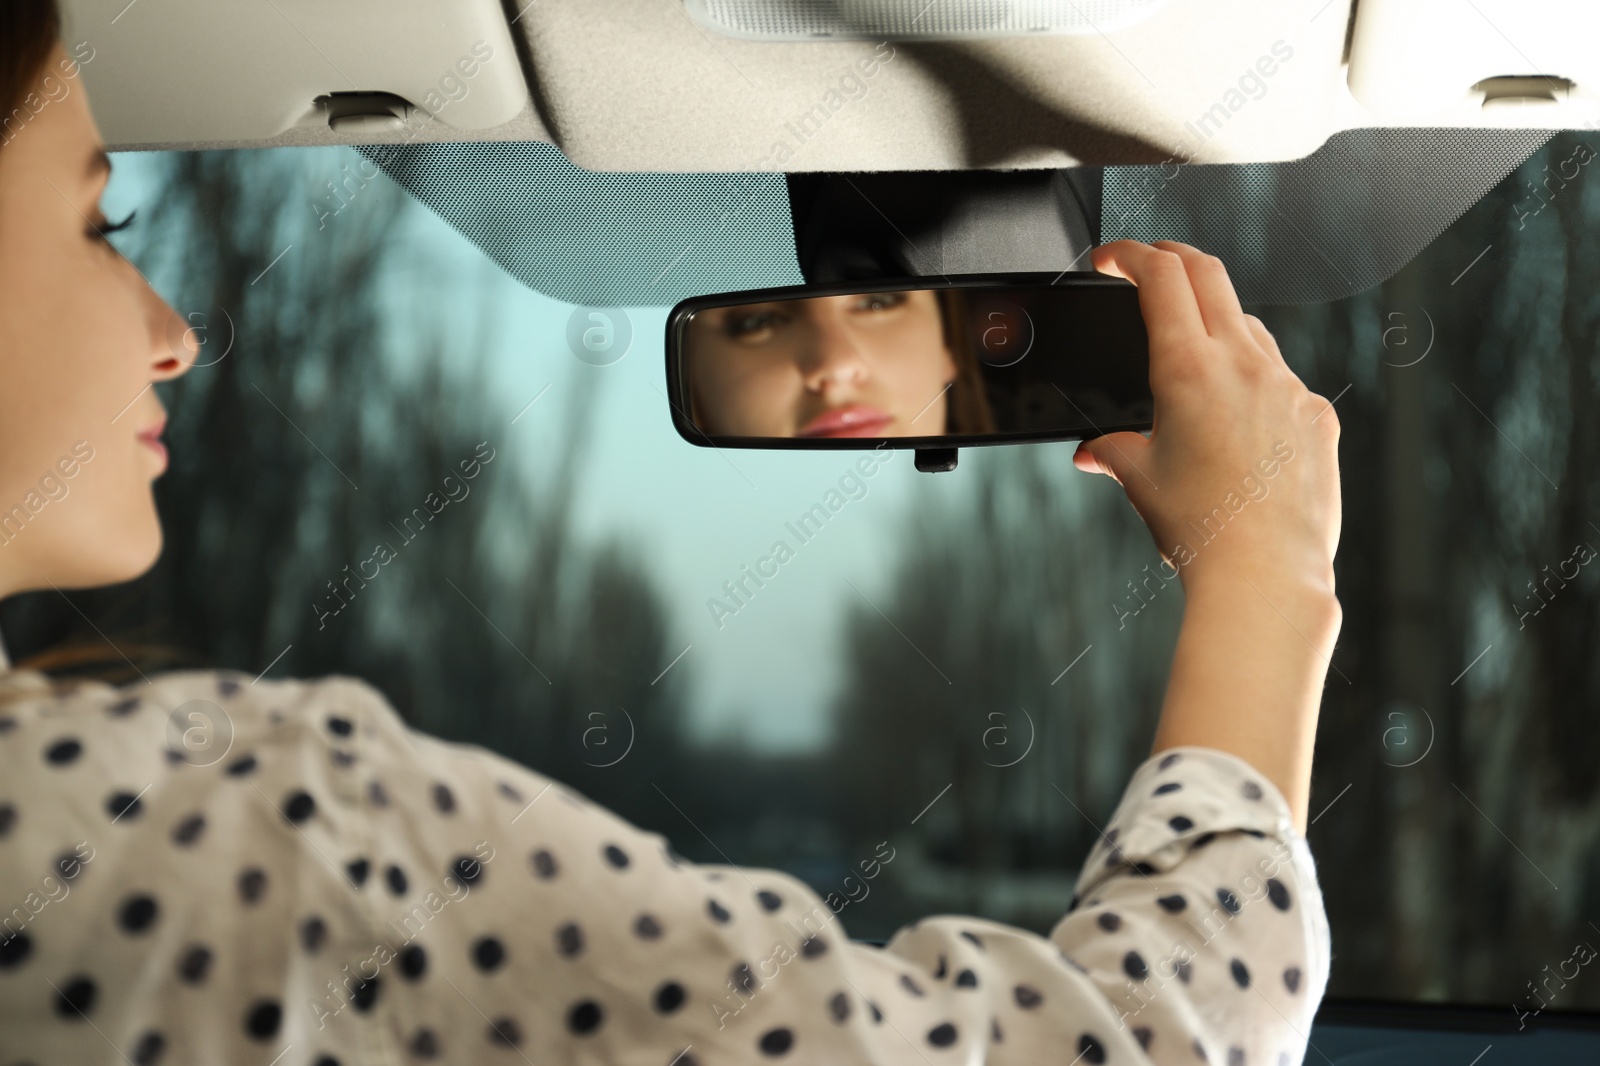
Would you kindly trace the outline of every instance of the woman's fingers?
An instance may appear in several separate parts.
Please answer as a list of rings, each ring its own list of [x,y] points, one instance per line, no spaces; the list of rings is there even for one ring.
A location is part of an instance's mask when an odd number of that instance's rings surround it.
[[[1189,245],[1168,240],[1155,241],[1152,246],[1178,255],[1184,263],[1200,314],[1208,334],[1213,337],[1236,337],[1249,334],[1240,302],[1222,261]]]
[[[1137,286],[1140,305],[1150,343],[1150,355],[1153,380],[1157,378],[1156,366],[1168,353],[1184,351],[1207,333],[1189,276],[1182,259],[1172,252],[1130,240],[1119,240],[1095,248],[1090,256],[1097,271],[1125,278]]]

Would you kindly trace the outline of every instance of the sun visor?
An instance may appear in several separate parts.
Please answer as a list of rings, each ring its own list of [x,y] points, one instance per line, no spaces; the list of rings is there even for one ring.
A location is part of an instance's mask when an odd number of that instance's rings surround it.
[[[387,0],[382,4],[292,0],[64,0],[64,44],[79,63],[103,137],[113,146],[268,139],[299,125],[325,125],[353,137],[432,122],[460,131],[498,126],[520,114],[530,96],[499,0]]]

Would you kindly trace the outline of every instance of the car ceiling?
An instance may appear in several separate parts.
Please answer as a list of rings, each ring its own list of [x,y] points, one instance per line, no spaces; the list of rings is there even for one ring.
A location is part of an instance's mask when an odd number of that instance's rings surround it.
[[[65,0],[67,50],[76,55],[107,145],[119,150],[460,141],[548,141],[586,170],[645,172],[769,172],[1000,169],[1116,164],[1273,162],[1307,157],[1339,130],[1381,127],[1560,129],[1600,125],[1600,6],[1586,0],[1204,0],[1080,0],[1034,0],[1031,10],[1068,11],[1062,31],[938,38],[754,40],[708,23],[706,10],[742,12],[751,26],[818,9],[816,0],[460,0]],[[990,0],[924,0],[949,19],[995,7]],[[836,0],[850,17],[881,14],[911,0]],[[1091,16],[1119,1],[1126,16],[1111,23]]]

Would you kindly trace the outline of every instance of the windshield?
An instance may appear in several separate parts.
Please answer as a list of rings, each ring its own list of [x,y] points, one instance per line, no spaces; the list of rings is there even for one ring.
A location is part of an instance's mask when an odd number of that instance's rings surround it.
[[[158,569],[129,587],[9,602],[5,618],[16,658],[86,625],[251,677],[349,674],[371,679],[419,728],[492,748],[568,783],[699,860],[777,867],[852,899],[849,933],[875,939],[926,913],[975,913],[1045,933],[1061,915],[1083,859],[1149,744],[1184,600],[1117,485],[1073,470],[1073,444],[969,449],[953,474],[917,475],[910,454],[759,452],[692,448],[673,432],[662,380],[665,306],[587,307],[534,292],[348,148],[119,155],[107,214],[139,207],[139,225],[116,239],[204,340],[198,369],[170,386],[172,469],[158,486],[168,545]],[[1584,132],[1556,134],[1389,277],[1338,299],[1254,306],[1307,386],[1338,404],[1345,517],[1337,571],[1345,622],[1323,702],[1309,830],[1335,935],[1331,997],[1529,1004],[1530,988],[1555,1007],[1600,1008],[1600,985],[1561,968],[1583,942],[1599,943],[1599,718],[1600,431],[1592,415],[1600,372],[1600,202]],[[727,289],[798,281],[793,261],[767,256]],[[847,880],[853,859],[887,839],[899,857],[873,881]],[[574,256],[574,234],[540,236]]]

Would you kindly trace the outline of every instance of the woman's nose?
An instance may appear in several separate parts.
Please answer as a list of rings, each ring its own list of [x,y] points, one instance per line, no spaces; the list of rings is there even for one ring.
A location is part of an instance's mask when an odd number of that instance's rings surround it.
[[[141,278],[137,283],[143,286],[147,310],[152,380],[159,382],[173,379],[187,372],[194,364],[200,348],[199,338],[189,324]]]
[[[814,345],[805,374],[807,387],[815,391],[824,391],[828,388],[860,383],[869,375],[861,338],[840,316],[824,313],[817,316],[814,322]]]

